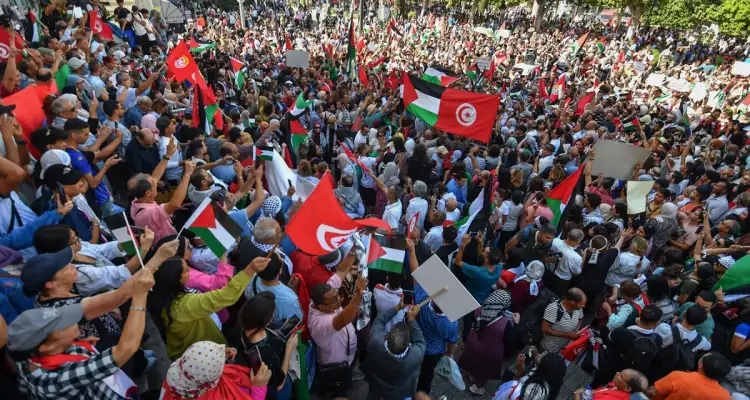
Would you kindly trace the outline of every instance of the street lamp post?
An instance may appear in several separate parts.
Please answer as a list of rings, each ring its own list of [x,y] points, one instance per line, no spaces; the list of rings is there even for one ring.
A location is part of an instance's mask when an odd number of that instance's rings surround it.
[[[246,28],[245,27],[245,17],[244,8],[243,6],[244,0],[237,0],[239,5],[239,10],[240,14],[241,24],[242,29]]]

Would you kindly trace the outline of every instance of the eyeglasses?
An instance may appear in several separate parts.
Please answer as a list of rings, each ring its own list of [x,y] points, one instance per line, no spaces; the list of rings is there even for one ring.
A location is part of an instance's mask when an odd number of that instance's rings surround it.
[[[73,241],[69,243],[69,246],[76,246],[80,244],[81,240],[79,237],[76,237]]]

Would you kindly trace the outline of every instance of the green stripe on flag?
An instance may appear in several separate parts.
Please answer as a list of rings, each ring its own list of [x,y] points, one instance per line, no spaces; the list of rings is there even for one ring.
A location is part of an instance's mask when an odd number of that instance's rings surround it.
[[[421,79],[437,85],[441,85],[441,81],[440,77],[426,74],[422,74]]]
[[[127,242],[121,242],[120,245],[121,245],[123,250],[126,254],[130,256],[135,255],[139,252],[133,241],[129,241]]]
[[[412,103],[407,107],[407,111],[428,124],[428,125],[433,126],[437,123],[438,115],[416,105],[416,103]]]
[[[562,216],[565,206],[561,200],[546,198],[546,202],[549,208],[553,213],[553,217],[552,221],[550,221],[553,226],[557,227],[558,224]]]
[[[293,134],[291,138],[291,143],[293,148],[295,152],[299,149],[300,145],[307,139],[308,139],[308,135],[306,134]]]
[[[219,241],[210,228],[194,227],[190,227],[189,230],[194,233],[205,242],[208,248],[218,257],[222,256],[226,253],[227,249],[221,241]]]

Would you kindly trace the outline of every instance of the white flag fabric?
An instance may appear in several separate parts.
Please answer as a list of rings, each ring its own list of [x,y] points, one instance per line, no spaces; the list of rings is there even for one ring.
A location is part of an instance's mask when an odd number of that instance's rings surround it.
[[[282,197],[286,195],[288,191],[290,181],[295,188],[296,192],[292,198],[295,202],[297,199],[306,200],[312,192],[316,185],[298,176],[296,172],[289,168],[281,155],[277,151],[273,151],[273,160],[265,162],[265,176],[268,186],[268,191],[275,196]]]
[[[469,217],[464,224],[459,227],[457,233],[456,242],[460,247],[463,236],[467,233],[470,226],[473,221],[479,213],[483,209],[484,205],[484,190],[483,188],[477,197],[470,206],[469,211]]]

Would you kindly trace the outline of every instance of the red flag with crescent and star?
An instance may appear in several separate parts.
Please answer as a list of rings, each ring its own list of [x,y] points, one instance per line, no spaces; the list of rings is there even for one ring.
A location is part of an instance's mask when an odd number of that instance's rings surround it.
[[[89,15],[90,28],[94,34],[98,34],[102,39],[107,40],[113,40],[113,32],[111,27],[107,23],[103,21],[98,11],[91,11]]]
[[[190,50],[185,42],[181,41],[176,47],[169,52],[167,59],[167,65],[169,74],[173,75],[175,79],[181,82],[186,80],[191,82],[191,84],[202,84],[203,86],[207,86],[205,79],[202,76],[194,59],[190,53]]]
[[[354,233],[360,229],[369,227],[390,230],[389,224],[377,218],[369,218],[354,220],[346,214],[334,192],[333,177],[327,171],[310,195],[299,209],[293,216],[286,228],[286,233],[290,238],[303,252],[313,255],[323,255],[333,252],[344,244]]]

